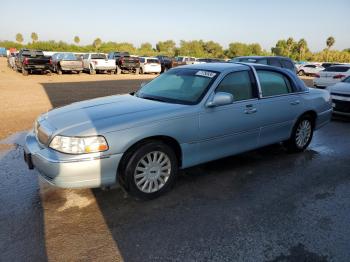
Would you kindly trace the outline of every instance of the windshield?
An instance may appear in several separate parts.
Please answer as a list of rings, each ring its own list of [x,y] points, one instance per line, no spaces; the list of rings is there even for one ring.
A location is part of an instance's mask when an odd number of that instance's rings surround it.
[[[197,104],[203,97],[210,86],[215,80],[219,74],[218,72],[204,70],[192,69],[183,69],[179,68],[177,69],[173,69],[161,75],[141,88],[135,95],[142,98],[174,103],[187,104]]]
[[[107,59],[106,55],[104,54],[91,54],[91,59]]]

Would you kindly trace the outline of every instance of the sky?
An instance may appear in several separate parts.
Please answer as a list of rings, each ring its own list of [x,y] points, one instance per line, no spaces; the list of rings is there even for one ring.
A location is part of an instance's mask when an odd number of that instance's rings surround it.
[[[144,42],[149,42],[154,45],[159,41],[171,39],[178,43],[182,40],[211,40],[218,42],[227,49],[229,42],[260,43],[264,49],[270,50],[279,39],[286,39],[291,36],[296,40],[305,37],[311,51],[319,51],[325,48],[326,37],[334,36],[336,41],[333,48],[341,50],[350,47],[350,0],[254,0],[202,0],[175,0],[171,1],[163,0],[101,0],[97,1],[83,0],[62,0],[58,1],[36,0],[6,0],[1,4],[0,27],[0,40],[15,40],[16,33],[22,33],[26,42],[31,41],[30,36],[31,32],[36,32],[39,36],[39,40],[61,40],[72,43],[75,35],[79,36],[82,44],[91,44],[95,38],[100,37],[103,41],[130,42],[137,46]]]

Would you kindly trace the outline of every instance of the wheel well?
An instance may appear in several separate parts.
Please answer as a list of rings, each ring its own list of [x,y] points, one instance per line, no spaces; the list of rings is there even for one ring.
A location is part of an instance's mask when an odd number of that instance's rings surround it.
[[[313,125],[315,126],[316,122],[317,114],[315,111],[310,110],[305,112],[299,117],[299,119],[305,116],[310,116],[312,120]]]
[[[129,158],[133,153],[137,149],[143,145],[150,142],[155,141],[160,141],[169,146],[173,149],[178,161],[180,167],[182,164],[182,151],[180,145],[177,140],[171,137],[167,136],[151,136],[153,137],[148,137],[141,140],[135,143],[127,149],[123,155],[118,168],[118,174],[126,167],[127,161]]]

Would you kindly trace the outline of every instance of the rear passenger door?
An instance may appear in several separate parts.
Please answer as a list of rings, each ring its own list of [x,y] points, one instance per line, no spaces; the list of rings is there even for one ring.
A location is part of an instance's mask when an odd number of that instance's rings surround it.
[[[260,116],[263,120],[259,138],[258,146],[268,145],[288,139],[290,135],[295,121],[302,111],[302,101],[300,98],[300,94],[296,93],[292,82],[287,75],[280,72],[266,69],[261,70],[257,70],[257,75],[259,80],[261,91],[261,98],[259,101]]]

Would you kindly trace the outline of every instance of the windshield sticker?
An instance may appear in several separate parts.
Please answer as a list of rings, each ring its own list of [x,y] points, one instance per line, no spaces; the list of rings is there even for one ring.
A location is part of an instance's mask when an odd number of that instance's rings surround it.
[[[195,74],[198,76],[202,76],[212,78],[217,74],[212,72],[206,71],[199,71]]]

